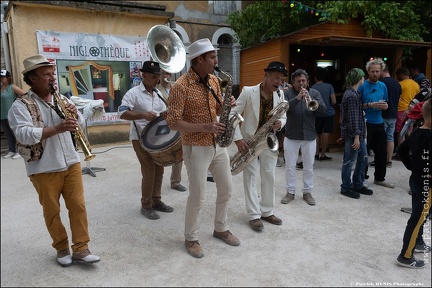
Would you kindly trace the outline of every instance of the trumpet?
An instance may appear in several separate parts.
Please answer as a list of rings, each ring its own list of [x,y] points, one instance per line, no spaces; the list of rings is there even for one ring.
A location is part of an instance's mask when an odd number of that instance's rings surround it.
[[[310,96],[309,92],[305,89],[306,93],[306,95],[304,97],[306,104],[308,110],[313,111],[317,110],[319,106],[319,103]]]
[[[85,156],[85,161],[89,161],[95,157],[96,155],[91,153],[91,146],[87,139],[85,134],[84,132],[78,124],[78,126],[73,133],[71,132],[76,142],[74,143],[78,143],[83,152]],[[66,100],[61,97],[59,93],[57,93],[53,85],[51,85],[52,93],[60,107],[61,112],[64,114],[65,118],[75,118],[75,116],[70,113],[67,109],[65,103],[66,105]]]

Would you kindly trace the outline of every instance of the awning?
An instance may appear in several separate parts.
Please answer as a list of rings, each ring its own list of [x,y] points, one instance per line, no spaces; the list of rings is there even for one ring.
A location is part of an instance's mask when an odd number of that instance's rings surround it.
[[[378,46],[382,48],[385,47],[413,47],[417,48],[424,47],[431,47],[431,42],[408,41],[391,39],[377,38],[364,37],[344,36],[336,36],[333,35],[329,36],[323,36],[312,38],[306,38],[295,41],[296,44],[305,45],[330,46],[350,46],[365,47]]]

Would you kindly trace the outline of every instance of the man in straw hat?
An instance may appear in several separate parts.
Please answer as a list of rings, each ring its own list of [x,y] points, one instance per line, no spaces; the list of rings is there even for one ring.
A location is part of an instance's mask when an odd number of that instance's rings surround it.
[[[200,216],[207,183],[207,169],[212,173],[217,188],[216,209],[213,236],[232,246],[238,246],[241,242],[228,230],[227,217],[228,203],[233,189],[229,156],[226,148],[219,147],[216,143],[216,137],[218,133],[223,133],[226,128],[224,124],[217,121],[217,117],[222,111],[222,96],[218,78],[213,75],[215,66],[218,62],[215,49],[208,38],[195,41],[189,47],[189,54],[188,58],[191,62],[191,67],[186,74],[182,75],[172,87],[168,101],[168,111],[166,120],[171,129],[180,131],[182,138],[183,159],[189,176],[189,194],[186,206],[185,225],[185,245],[188,252],[192,257],[201,258],[204,254],[198,239],[198,231],[200,227]],[[230,105],[235,107],[235,100],[232,96]]]
[[[57,251],[57,263],[64,267],[72,265],[74,261],[88,263],[100,262],[100,258],[89,251],[88,244],[90,240],[89,233],[80,160],[71,132],[75,132],[79,125],[84,125],[84,119],[73,103],[63,96],[56,93],[54,89],[55,77],[55,64],[51,63],[42,55],[38,54],[27,58],[23,62],[24,68],[22,72],[25,82],[32,88],[21,98],[14,102],[8,113],[9,122],[17,140],[20,154],[24,159],[27,173],[39,196],[39,201],[43,208],[43,213],[48,231],[53,240],[52,245]],[[73,245],[71,246],[73,253],[71,257],[67,232],[60,218],[60,195],[64,200],[68,212]],[[66,117],[71,114],[75,117]],[[64,101],[62,106],[59,101]]]
[[[119,118],[131,121],[129,138],[132,143],[135,152],[140,163],[142,176],[141,189],[142,194],[141,199],[141,213],[147,218],[151,220],[155,220],[161,217],[156,211],[165,212],[171,212],[175,209],[161,201],[161,189],[164,170],[164,166],[155,163],[150,153],[141,146],[140,139],[142,132],[146,126],[162,112],[166,111],[166,106],[163,100],[159,98],[155,89],[156,85],[158,84],[161,71],[158,63],[153,61],[145,61],[140,71],[142,72],[142,81],[139,85],[132,88],[126,92],[118,109]]]

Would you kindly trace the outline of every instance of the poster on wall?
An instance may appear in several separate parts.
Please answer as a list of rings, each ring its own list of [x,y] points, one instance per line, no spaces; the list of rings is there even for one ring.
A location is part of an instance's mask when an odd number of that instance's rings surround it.
[[[51,62],[56,64],[56,85],[58,92],[69,97],[74,96],[92,100],[104,99],[105,115],[99,120],[92,118],[88,119],[88,125],[103,124],[112,124],[125,121],[118,118],[117,109],[121,102],[123,95],[132,87],[141,84],[140,69],[144,61],[151,60],[146,38],[142,36],[122,36],[102,34],[75,33],[37,30],[38,52],[42,54]]]

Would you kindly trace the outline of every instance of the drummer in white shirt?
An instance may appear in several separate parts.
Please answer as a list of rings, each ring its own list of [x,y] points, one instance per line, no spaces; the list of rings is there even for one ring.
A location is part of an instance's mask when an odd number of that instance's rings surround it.
[[[158,97],[155,89],[160,77],[161,71],[158,63],[153,61],[145,61],[140,71],[142,72],[142,81],[139,85],[132,88],[126,92],[118,109],[119,118],[131,121],[130,133],[129,137],[141,167],[142,180],[141,185],[142,196],[141,199],[141,213],[147,218],[153,220],[161,218],[156,211],[165,212],[172,212],[174,209],[161,201],[161,189],[164,170],[164,166],[155,163],[150,153],[143,148],[140,143],[140,137],[146,125],[159,116],[160,112],[166,111],[167,107],[161,98]]]
[[[181,184],[181,174],[183,165],[183,161],[181,161],[173,165],[170,180],[171,188],[177,190],[181,192],[183,192],[187,190],[187,188],[182,185]],[[168,101],[169,93],[172,83],[171,78],[172,74],[168,72],[162,69],[161,68],[160,81],[159,83],[156,87],[159,91],[162,97],[164,97],[165,101]]]

